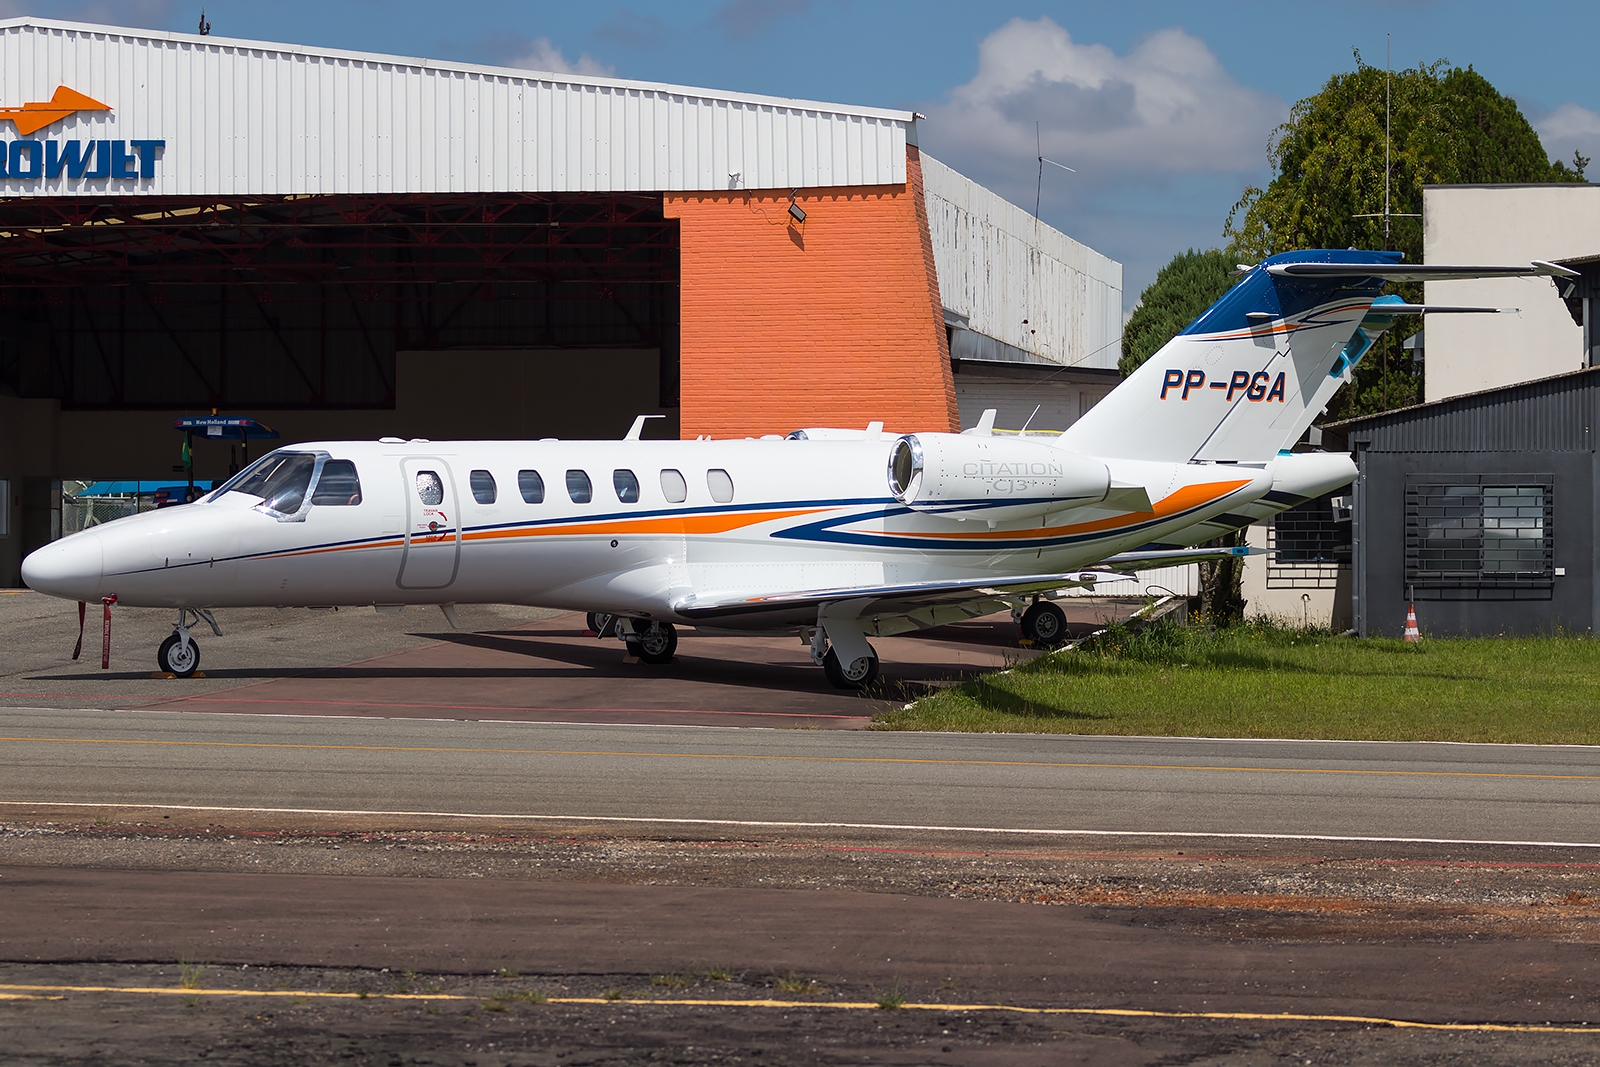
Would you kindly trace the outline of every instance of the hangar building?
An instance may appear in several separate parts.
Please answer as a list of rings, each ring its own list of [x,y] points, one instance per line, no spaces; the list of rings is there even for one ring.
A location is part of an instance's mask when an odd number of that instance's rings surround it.
[[[21,555],[53,535],[61,478],[170,478],[181,444],[171,422],[180,415],[252,415],[290,440],[336,437],[618,437],[636,413],[662,413],[651,434],[739,436],[884,420],[890,429],[956,429],[985,406],[1001,406],[1001,422],[1062,429],[1114,384],[1123,268],[918,152],[914,113],[591,77],[23,18],[0,21],[0,497],[0,582],[15,582]],[[197,476],[222,478],[238,457],[222,446],[195,448]]]

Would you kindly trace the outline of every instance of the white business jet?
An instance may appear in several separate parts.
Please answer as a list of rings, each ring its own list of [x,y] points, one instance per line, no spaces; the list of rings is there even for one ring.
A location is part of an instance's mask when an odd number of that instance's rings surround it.
[[[134,516],[68,536],[29,555],[21,571],[30,588],[66,599],[177,609],[177,622],[157,655],[161,670],[188,677],[199,664],[191,628],[226,607],[371,605],[384,612],[415,604],[437,604],[454,626],[457,603],[509,603],[586,611],[599,631],[622,638],[644,663],[670,662],[680,624],[711,630],[799,634],[835,686],[860,689],[878,675],[878,658],[867,640],[1005,609],[1020,610],[1023,635],[1049,647],[1064,636],[1064,615],[1049,598],[1064,589],[1145,568],[1249,551],[1187,548],[1349,483],[1356,470],[1345,454],[1288,452],[1383,330],[1399,315],[1451,309],[1376,300],[1385,280],[1571,274],[1559,266],[1457,268],[1401,264],[1397,253],[1350,251],[1289,252],[1247,269],[1233,289],[1062,435],[997,435],[992,412],[962,434],[810,429],[759,440],[643,441],[636,426],[623,441],[328,441],[292,445],[270,453],[194,504]]]

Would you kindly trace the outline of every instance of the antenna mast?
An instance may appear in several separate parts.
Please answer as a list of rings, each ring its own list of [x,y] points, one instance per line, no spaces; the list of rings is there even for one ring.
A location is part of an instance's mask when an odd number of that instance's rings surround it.
[[[1383,208],[1382,213],[1357,214],[1350,217],[1357,219],[1382,218],[1384,225],[1384,249],[1388,250],[1392,243],[1392,221],[1393,217],[1420,218],[1420,213],[1393,213],[1391,208],[1392,134],[1392,52],[1391,35],[1386,32],[1385,130],[1385,158]]]
[[[1036,189],[1036,196],[1035,219],[1038,223],[1042,191],[1042,181],[1043,167],[1046,163],[1072,173],[1076,173],[1074,169],[1042,156],[1042,143],[1039,123],[1036,119],[1036,148],[1038,163],[1038,175]]]
[[[1391,130],[1392,74],[1392,51],[1391,34],[1386,33],[1386,61],[1385,172],[1384,201],[1385,250],[1389,248],[1391,233],[1390,190],[1392,135]]]

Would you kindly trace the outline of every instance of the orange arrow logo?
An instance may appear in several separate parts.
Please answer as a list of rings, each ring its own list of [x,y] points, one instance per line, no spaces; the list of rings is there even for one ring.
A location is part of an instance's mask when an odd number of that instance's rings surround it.
[[[11,120],[20,135],[29,135],[49,125],[82,111],[111,111],[112,107],[65,86],[58,86],[49,102],[29,102],[17,107],[0,107],[0,120]]]

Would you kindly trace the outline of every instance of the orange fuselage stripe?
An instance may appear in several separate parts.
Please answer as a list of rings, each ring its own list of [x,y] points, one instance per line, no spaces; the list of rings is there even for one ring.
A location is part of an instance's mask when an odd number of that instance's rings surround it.
[[[953,533],[945,532],[900,532],[895,536],[947,539],[957,538],[966,540],[1013,539],[1030,534],[1053,537],[1064,534],[1089,533],[1112,530],[1134,523],[1170,517],[1218,499],[1251,483],[1247,480],[1202,484],[1183,487],[1156,503],[1151,512],[1132,512],[1084,523],[1030,530],[991,530]]]

